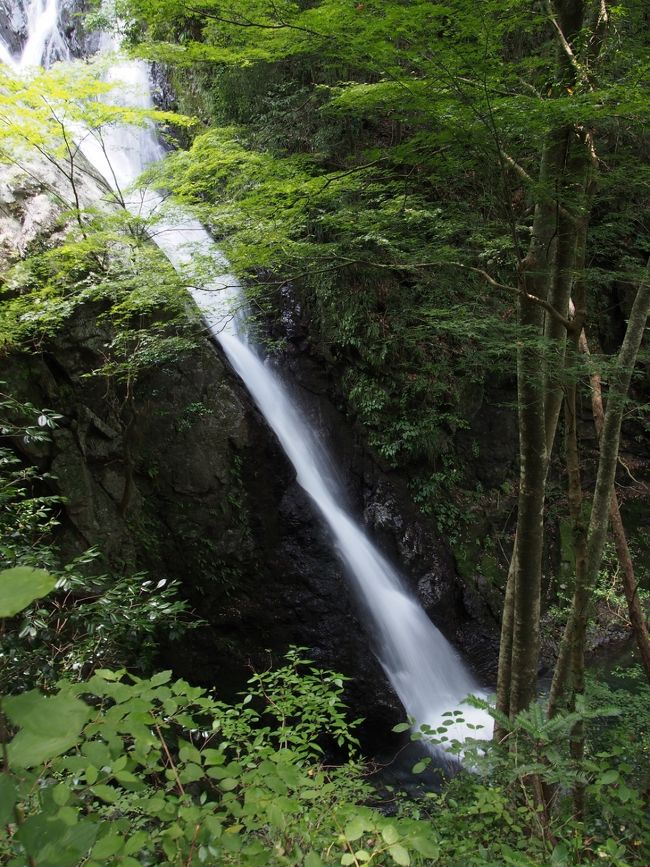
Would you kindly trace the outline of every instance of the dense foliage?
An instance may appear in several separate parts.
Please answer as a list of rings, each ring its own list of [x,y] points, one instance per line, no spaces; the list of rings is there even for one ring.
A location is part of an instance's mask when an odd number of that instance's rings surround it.
[[[15,442],[39,443],[60,420],[56,412],[1,396],[0,564],[1,690],[0,859],[8,864],[53,867],[166,864],[405,865],[647,864],[650,859],[649,819],[650,689],[636,667],[616,674],[613,688],[584,678],[584,633],[589,602],[608,585],[596,579],[602,552],[616,464],[618,431],[606,477],[603,438],[594,500],[583,500],[576,422],[577,384],[610,385],[605,427],[618,427],[648,312],[637,316],[637,347],[614,358],[640,296],[648,290],[643,265],[650,251],[647,213],[650,52],[644,3],[499,3],[315,0],[204,0],[118,0],[118,23],[134,51],[164,64],[183,112],[199,116],[198,128],[177,114],[113,106],[100,64],[33,72],[21,79],[1,70],[0,157],[18,188],[48,163],[56,179],[47,191],[58,207],[47,231],[1,265],[0,334],[3,350],[39,351],[83,310],[92,309],[106,331],[105,360],[98,370],[127,406],[139,371],[182,354],[195,336],[182,295],[183,281],[206,282],[216,265],[202,261],[179,277],[148,242],[157,222],[128,214],[123,191],[103,185],[74,142],[81,128],[103,147],[105,131],[123,124],[172,123],[187,146],[140,179],[193,210],[218,238],[265,320],[287,305],[309,323],[312,346],[339,376],[338,396],[384,462],[412,476],[414,500],[451,536],[476,504],[488,512],[496,499],[519,493],[520,518],[510,574],[512,624],[504,690],[498,701],[496,743],[449,743],[446,726],[411,735],[429,742],[407,776],[424,780],[414,792],[372,777],[343,704],[344,677],[315,668],[299,649],[290,651],[282,668],[255,673],[234,705],[154,667],[159,638],[188,625],[176,586],[154,576],[98,574],[94,549],[66,564],[55,546],[60,500],[48,494],[48,476],[22,460]],[[541,440],[525,442],[532,426],[544,437],[544,418],[529,415],[543,391],[542,402],[565,404],[565,460],[570,489],[553,503],[564,511],[570,555],[553,618],[567,626],[549,702],[531,700],[537,677],[537,647],[529,640],[525,665],[515,642],[540,631],[540,557],[536,585],[522,581],[540,534],[549,459]],[[453,436],[471,424],[470,396],[495,379],[510,397],[514,368],[518,369],[521,465],[533,455],[534,484],[507,482],[485,499],[458,454]],[[428,773],[434,763],[452,764],[439,747],[461,757],[465,768],[439,790]],[[608,354],[577,355],[582,328]],[[527,527],[522,516],[528,491],[538,498]],[[626,403],[627,418],[643,411]],[[564,308],[554,306],[562,285]]]
[[[106,136],[116,127],[174,120],[178,124],[185,123],[182,117],[152,110],[125,108],[109,103],[113,85],[102,82],[105,62],[78,65],[58,64],[51,70],[37,70],[17,79],[11,70],[0,66],[0,90],[3,95],[3,111],[0,120],[0,164],[4,178],[14,192],[7,206],[7,219],[23,224],[25,243],[9,234],[0,268],[0,344],[5,352],[13,349],[38,351],[85,307],[105,329],[104,362],[96,371],[131,385],[140,370],[176,357],[194,344],[182,283],[166,261],[147,240],[144,218],[125,209],[126,189],[110,187],[83,153],[82,142],[87,139],[106,155]],[[36,219],[40,231],[29,235],[29,219]],[[152,270],[158,275],[155,282],[150,281]]]
[[[183,109],[200,115],[209,129],[163,168],[159,183],[195,207],[222,242],[235,269],[267,290],[290,283],[309,319],[309,335],[315,347],[342,370],[341,396],[385,461],[411,470],[417,501],[433,511],[439,498],[454,502],[459,486],[474,489],[475,481],[454,451],[453,435],[468,422],[474,394],[486,385],[486,367],[492,382],[507,381],[514,371],[515,338],[513,280],[518,255],[530,238],[543,138],[554,123],[576,123],[594,131],[601,169],[587,254],[589,284],[598,288],[590,303],[589,333],[612,349],[612,305],[626,307],[625,292],[647,253],[646,202],[648,50],[643,4],[632,2],[609,11],[609,39],[588,86],[565,86],[555,73],[556,35],[546,5],[519,2],[471,5],[391,2],[246,3],[208,2],[197,5],[126,0],[121,5],[135,25],[126,31],[141,54],[169,63]],[[497,281],[489,283],[467,268],[487,269]],[[452,522],[442,511],[439,519],[448,532]],[[457,523],[471,502],[452,514]],[[572,205],[575,192],[564,192],[566,206]]]
[[[18,692],[31,687],[52,688],[62,675],[78,680],[85,679],[99,667],[128,665],[142,673],[149,670],[155,656],[162,623],[166,633],[182,632],[190,626],[186,604],[179,599],[177,582],[150,579],[144,574],[102,574],[96,567],[102,553],[92,548],[68,563],[64,561],[56,545],[56,534],[60,524],[61,498],[49,492],[47,487],[54,479],[23,461],[12,447],[17,439],[30,443],[45,443],[61,417],[49,410],[36,408],[0,393],[0,429],[5,444],[0,447],[1,486],[0,491],[0,568],[47,568],[56,583],[55,592],[27,607],[16,617],[3,625],[0,652],[0,689],[3,693]]]
[[[641,683],[617,693],[599,686],[593,697],[598,706],[547,722],[537,705],[521,715],[508,734],[509,747],[463,744],[462,749],[471,773],[456,776],[441,795],[424,787],[419,797],[409,799],[389,784],[383,787],[383,799],[365,779],[368,770],[358,758],[354,726],[345,719],[342,677],[315,669],[294,649],[280,670],[255,673],[240,703],[230,706],[164,671],[144,679],[104,668],[77,685],[65,680],[46,695],[35,689],[1,699],[0,712],[4,752],[0,815],[7,836],[0,840],[0,852],[7,863],[72,867],[80,863],[199,865],[204,863],[301,865],[424,864],[570,864],[590,862],[592,856],[611,866],[647,862],[650,846],[640,786],[646,785],[650,731],[620,713],[623,708],[647,719],[650,712],[650,689]],[[55,581],[46,572],[23,567],[1,573],[0,615],[10,615],[52,590]],[[565,737],[578,717],[590,723],[593,749],[579,768],[565,752]],[[565,789],[577,776],[586,781],[593,809],[585,823],[575,823],[567,810]],[[531,774],[539,774],[543,784],[557,790],[552,814],[542,814],[526,788]],[[323,760],[333,747],[351,755],[342,765]],[[434,744],[446,741],[443,725],[431,738]],[[412,773],[422,773],[432,757],[417,762]]]

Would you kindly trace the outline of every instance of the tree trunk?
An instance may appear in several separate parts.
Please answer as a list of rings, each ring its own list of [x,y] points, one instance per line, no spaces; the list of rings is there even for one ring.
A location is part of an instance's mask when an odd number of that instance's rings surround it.
[[[509,715],[510,702],[509,698],[510,694],[512,656],[512,647],[514,612],[515,566],[517,552],[517,537],[515,536],[512,555],[509,567],[503,606],[499,651],[496,706],[503,714]],[[502,725],[497,722],[494,727],[494,740],[499,743],[504,737],[506,733]]]
[[[612,487],[610,504],[610,520],[618,558],[622,571],[622,581],[629,612],[630,622],[646,677],[650,683],[650,637],[644,612],[638,592],[638,585],[622,519],[615,487]],[[597,436],[601,438],[604,422],[604,413],[601,378],[599,373],[595,372],[590,376],[591,388],[592,409]],[[583,330],[580,340],[580,349],[586,355],[590,355],[586,336]]]
[[[588,533],[586,576],[587,593],[574,598],[572,608],[561,643],[551,690],[552,705],[556,708],[560,697],[565,688],[569,662],[578,653],[584,657],[584,640],[591,589],[594,585],[601,561],[606,540],[612,492],[617,464],[622,418],[633,370],[639,351],[650,309],[650,284],[646,278],[639,287],[631,312],[624,340],[618,356],[616,366],[611,375],[607,406],[602,427],[600,455]],[[573,691],[582,686],[574,682]]]
[[[525,339],[519,344],[517,356],[520,472],[516,543],[513,549],[506,598],[508,607],[504,614],[497,695],[500,700],[498,707],[505,715],[513,716],[526,706],[534,695],[539,639],[539,596],[541,584],[541,561],[543,541],[544,471],[546,460],[543,366],[538,347],[526,345]],[[555,219],[557,208],[549,189],[555,189],[554,182],[563,161],[562,145],[556,138],[547,143],[540,167],[540,185],[546,192],[546,198],[536,206],[530,249],[526,258],[520,265],[519,284],[521,291],[542,299],[547,299],[550,282],[550,250],[556,226]],[[544,320],[543,310],[537,303],[520,296],[518,306],[518,321],[524,333],[531,329],[541,334]]]
[[[539,650],[539,627],[543,541],[543,517],[548,464],[562,402],[562,390],[549,365],[554,363],[538,348],[527,345],[525,335],[517,348],[520,472],[516,538],[509,572],[502,628],[496,708],[512,718],[535,697]],[[546,336],[557,345],[556,361],[561,359],[565,350],[566,332],[555,321],[545,320],[541,306],[525,296],[548,300],[562,314],[568,307],[575,252],[575,229],[563,206],[568,152],[573,132],[565,126],[549,131],[542,153],[539,176],[539,198],[536,204],[529,250],[519,269],[519,290],[518,321],[524,335],[531,332]],[[583,0],[556,0],[555,9],[563,39],[572,40],[582,27],[584,12]],[[557,81],[568,87],[574,82],[576,73],[564,47],[559,46],[557,61]],[[569,188],[577,183],[569,166]]]

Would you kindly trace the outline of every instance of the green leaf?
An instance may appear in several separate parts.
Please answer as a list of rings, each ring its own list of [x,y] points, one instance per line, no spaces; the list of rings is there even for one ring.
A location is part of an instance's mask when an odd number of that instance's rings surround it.
[[[559,842],[554,849],[551,856],[551,865],[566,865],[569,860],[569,851],[567,845],[563,842]]]
[[[150,839],[149,835],[144,831],[138,831],[130,837],[126,843],[124,850],[124,855],[130,855],[140,851],[145,848]]]
[[[179,772],[180,779],[184,783],[194,782],[203,778],[204,773],[200,766],[196,764],[190,763],[185,768],[181,768]]]
[[[351,842],[360,838],[365,830],[365,824],[360,817],[355,817],[347,824],[344,830],[345,839]]]
[[[141,779],[129,771],[119,770],[114,775],[116,780],[127,787],[132,786],[138,786],[142,784]]]
[[[389,852],[394,861],[401,867],[409,867],[410,863],[410,856],[406,848],[399,844],[394,844],[389,847]]]
[[[72,796],[72,792],[69,786],[63,782],[53,787],[52,792],[53,802],[60,806],[66,805]]]
[[[436,860],[440,857],[440,848],[428,838],[421,835],[409,838],[409,845],[420,854],[429,859]]]
[[[426,758],[419,761],[413,766],[412,771],[413,774],[419,774],[423,772],[429,765],[431,760]]]
[[[392,729],[393,732],[398,733],[404,732],[408,730],[411,726],[407,723],[402,723],[395,725]]]
[[[203,763],[209,766],[216,765],[223,765],[225,758],[225,754],[220,750],[208,748],[201,751],[201,756]]]
[[[91,787],[91,790],[97,797],[106,802],[111,804],[116,802],[118,797],[118,792],[112,787],[107,785],[99,784]]]
[[[397,830],[394,825],[389,824],[383,828],[381,832],[384,840],[386,844],[390,846],[392,844],[396,843],[399,838],[399,834]]]
[[[124,847],[124,840],[120,834],[111,828],[107,834],[99,839],[95,844],[92,851],[92,857],[102,861],[110,858],[119,852]]]
[[[198,749],[189,743],[183,742],[179,752],[179,758],[185,762],[192,762],[197,764],[201,762],[201,755]]]
[[[13,617],[28,606],[35,600],[48,594],[55,587],[57,579],[43,570],[26,567],[17,567],[0,572],[0,617]]]
[[[0,774],[0,827],[5,825],[11,820],[13,820],[13,810],[17,800],[17,795],[14,783],[8,775],[4,774]]]
[[[105,766],[110,766],[113,764],[111,754],[109,748],[103,741],[96,740],[84,743],[80,751],[87,757],[96,770]],[[94,780],[88,779],[88,782],[92,784]]]
[[[320,856],[316,852],[312,851],[306,855],[304,862],[304,867],[322,867],[323,862]]]
[[[602,785],[609,785],[614,783],[618,781],[620,776],[618,771],[614,769],[610,769],[601,776],[598,781]]]
[[[634,790],[624,785],[620,785],[617,792],[619,800],[624,803],[627,803],[635,794]]]
[[[269,821],[272,826],[282,830],[286,827],[286,819],[281,809],[276,803],[272,803],[267,809],[267,813]]]
[[[20,825],[15,837],[24,845],[27,852],[38,865],[52,865],[52,867],[71,867],[78,864],[85,856],[94,843],[99,827],[97,823],[80,818],[73,810],[71,816],[66,818],[66,822],[59,819],[50,819],[42,814],[31,816]]]
[[[67,751],[78,742],[81,731],[90,717],[91,710],[84,702],[69,694],[60,694],[46,697],[36,690],[3,699],[3,707],[9,719],[21,729],[8,746],[9,762],[25,768],[33,767]]]

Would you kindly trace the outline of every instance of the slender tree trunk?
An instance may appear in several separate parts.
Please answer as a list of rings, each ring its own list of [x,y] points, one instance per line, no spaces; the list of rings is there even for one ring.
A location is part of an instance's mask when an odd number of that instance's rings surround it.
[[[515,536],[505,591],[501,628],[499,651],[496,706],[504,715],[509,715],[510,703],[509,697],[510,693],[514,612],[515,574],[515,565],[517,554],[517,537]],[[502,725],[496,723],[494,727],[494,740],[499,743],[504,737],[506,733]]]
[[[588,598],[587,573],[587,531],[583,510],[583,500],[577,428],[577,382],[574,381],[567,394],[565,405],[566,433],[566,461],[568,476],[568,495],[575,559],[575,581],[573,606],[586,613]],[[571,710],[575,709],[575,694],[584,692],[584,632],[586,625],[586,619],[579,623],[573,636],[570,661],[572,679],[574,690],[574,702]],[[571,745],[571,754],[576,761],[580,761],[583,756],[584,730],[581,721],[572,730]],[[584,811],[584,788],[579,784],[574,787],[574,814],[580,819]],[[577,356],[578,338],[572,344],[571,359]],[[552,699],[549,703],[549,714],[553,716]]]
[[[618,456],[622,418],[633,370],[639,351],[650,309],[650,283],[646,278],[639,287],[631,312],[624,340],[611,376],[607,405],[602,428],[600,454],[597,477],[587,538],[586,595],[575,596],[560,647],[551,690],[552,707],[557,708],[561,696],[566,687],[569,662],[575,659],[577,654],[584,658],[584,639],[590,593],[599,570],[607,535],[610,507]],[[575,683],[575,671],[571,671],[574,679],[573,692],[580,691],[581,683]]]
[[[650,637],[645,615],[638,592],[638,585],[622,519],[615,487],[612,487],[610,504],[610,520],[618,558],[622,571],[622,581],[630,618],[630,622],[646,677],[650,680]],[[598,439],[601,438],[605,416],[602,397],[602,386],[600,374],[596,371],[590,376],[593,418]],[[590,355],[586,336],[583,330],[580,339],[580,349],[586,355]]]
[[[572,286],[574,299],[573,318],[567,365],[564,370],[566,396],[565,401],[565,456],[568,484],[569,515],[571,523],[575,563],[575,580],[572,607],[586,611],[587,577],[587,530],[583,513],[583,502],[580,454],[577,431],[577,395],[580,357],[579,342],[586,316],[587,294],[585,275],[587,234],[594,189],[594,179],[590,171],[592,163],[589,148],[589,138],[587,134],[578,135],[577,130],[572,140],[573,194],[573,224],[564,230],[573,247]],[[561,671],[556,667],[548,703],[548,716],[554,716],[571,668],[577,680],[582,681],[580,654],[581,643],[578,638],[576,654],[566,652],[561,661]]]
[[[577,225],[572,202],[568,201],[565,192],[578,187],[580,196],[583,192],[585,167],[580,156],[576,159],[575,132],[572,128],[566,128],[561,134],[565,137],[564,150],[565,170],[563,180],[562,207],[558,209],[555,257],[549,302],[567,319],[576,265]],[[547,345],[547,357],[545,361],[545,425],[549,462],[564,398],[564,376],[567,336],[566,326],[553,317],[547,314],[544,329],[544,335]]]
[[[500,711],[512,717],[526,706],[534,695],[539,641],[539,603],[543,538],[544,472],[546,458],[546,442],[544,418],[544,388],[542,362],[538,348],[527,343],[524,337],[518,348],[517,358],[520,472],[516,543],[512,553],[510,586],[506,594],[509,609],[504,612],[504,631],[497,693],[501,698]],[[547,299],[550,282],[549,253],[555,229],[556,208],[552,195],[547,194],[545,200],[536,206],[530,249],[520,267],[519,284],[523,291],[538,298]],[[520,296],[518,307],[518,320],[524,334],[541,333],[543,326],[543,311],[540,305]],[[563,156],[558,142],[554,140],[547,144],[540,167],[540,182],[548,190],[551,177],[555,178]]]
[[[650,683],[650,636],[644,611],[638,592],[638,585],[621,515],[616,490],[612,490],[610,505],[610,519],[618,558],[622,571],[622,582],[627,604],[631,627],[634,635],[642,665]]]
[[[545,495],[546,440],[544,406],[544,384],[538,349],[521,344],[518,351],[518,391],[520,446],[520,471],[517,528],[517,547],[514,563],[514,595],[509,700],[509,715],[513,717],[528,706],[535,694],[539,651],[539,627],[543,541],[543,514]],[[519,305],[519,323],[524,333],[533,329],[540,333],[543,323],[541,308],[532,302],[522,298]],[[545,280],[543,270],[533,273],[540,266],[536,255],[530,263],[532,276],[523,275],[523,285],[526,291],[541,298]]]
[[[549,388],[551,380],[543,351],[527,345],[525,335],[519,346],[517,359],[518,387],[520,474],[516,537],[507,584],[502,629],[497,690],[497,709],[512,718],[535,697],[539,651],[539,629],[545,490],[549,459],[562,403],[562,391],[557,381]],[[564,126],[549,132],[542,154],[539,177],[539,193],[528,254],[520,264],[519,287],[528,295],[559,305],[559,312],[568,309],[576,234],[568,222],[560,223],[561,215],[567,213],[562,203],[569,146],[573,133]],[[557,322],[545,321],[540,305],[522,296],[519,301],[518,320],[524,335],[535,332],[557,342],[560,358],[565,350],[566,333],[557,329]],[[563,39],[572,40],[583,26],[584,0],[556,0],[554,5]],[[568,86],[574,82],[576,73],[563,45],[557,50],[557,81]],[[497,726],[496,737],[502,735]]]

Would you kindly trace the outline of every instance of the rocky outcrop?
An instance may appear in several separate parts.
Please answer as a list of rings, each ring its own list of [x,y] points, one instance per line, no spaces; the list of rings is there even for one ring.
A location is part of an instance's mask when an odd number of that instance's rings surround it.
[[[26,28],[27,22],[25,9],[22,3],[18,3],[13,0],[0,0],[0,39],[4,44],[12,55],[16,54],[19,52],[26,37]]]
[[[242,686],[251,665],[261,667],[277,660],[290,644],[305,645],[309,656],[354,678],[354,707],[372,718],[394,718],[399,713],[374,657],[327,536],[272,436],[214,347],[206,342],[169,364],[143,374],[129,398],[102,378],[87,375],[101,360],[101,352],[110,335],[97,321],[95,309],[79,311],[67,329],[35,354],[14,356],[3,363],[2,375],[13,394],[64,415],[48,446],[21,444],[22,457],[51,474],[53,490],[64,498],[59,542],[64,561],[94,545],[103,553],[100,568],[117,572],[145,570],[153,577],[180,580],[184,594],[204,624],[187,635],[181,645],[170,643],[163,649],[163,662],[195,682],[218,686],[225,695]]]
[[[302,402],[315,428],[325,431],[352,508],[390,559],[399,566],[431,619],[453,644],[460,648],[472,668],[486,685],[496,683],[502,592],[489,575],[483,575],[473,567],[470,575],[460,568],[451,540],[442,538],[434,515],[422,514],[414,504],[407,473],[388,468],[367,448],[365,430],[347,419],[339,384],[342,372],[313,348],[309,334],[309,324],[288,286],[280,294],[278,315],[269,326],[273,338],[283,342],[282,364],[302,397]],[[459,433],[458,450],[466,452],[469,472],[489,488],[511,479],[515,464],[512,442],[516,442],[516,417],[510,404],[510,394],[493,387],[466,396],[468,429]],[[483,445],[478,452],[471,446],[478,437]]]
[[[85,0],[61,0],[60,6],[59,23],[60,39],[54,40],[48,60],[52,62],[66,59],[68,54],[73,57],[82,57],[92,55],[98,48],[99,36],[85,30],[84,17],[90,8],[90,3]],[[19,55],[27,38],[29,8],[31,0],[0,0],[0,39],[12,56]]]
[[[90,11],[92,4],[86,0],[61,0],[60,9],[60,30],[71,56],[75,58],[92,56],[99,50],[100,33],[87,30],[85,23],[85,16]]]

